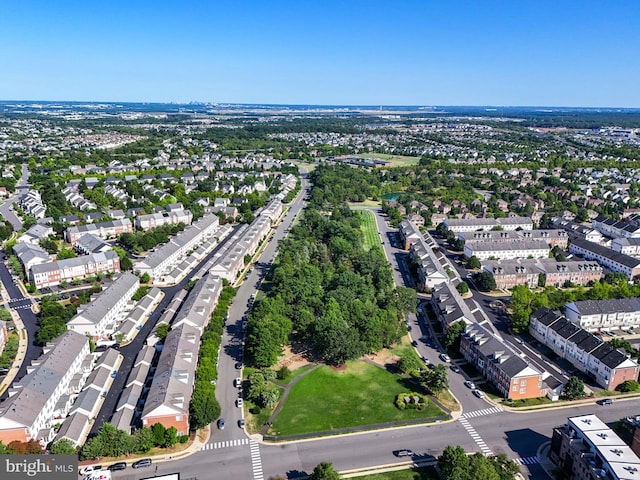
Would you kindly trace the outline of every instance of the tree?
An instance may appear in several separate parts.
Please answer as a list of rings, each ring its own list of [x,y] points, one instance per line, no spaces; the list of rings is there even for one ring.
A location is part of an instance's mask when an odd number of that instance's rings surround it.
[[[161,340],[165,339],[170,329],[170,325],[166,323],[162,323],[157,326],[157,327],[155,331],[156,336]]]
[[[133,270],[133,263],[129,257],[127,256],[123,256],[125,257],[120,258],[120,266],[121,270],[125,271],[129,271]]]
[[[316,466],[313,471],[309,478],[311,480],[339,480],[340,476],[333,467],[332,463],[328,462],[322,462]]]
[[[638,381],[634,380],[627,380],[622,383],[616,387],[616,390],[626,393],[630,392],[634,392],[640,390],[640,384]]]
[[[58,441],[52,444],[49,449],[52,454],[76,454],[77,450],[72,441],[66,438],[63,438]]]
[[[447,365],[441,364],[435,366],[432,370],[425,370],[422,375],[422,381],[426,388],[436,395],[449,388],[449,381],[447,369]]]
[[[57,260],[61,260],[65,259],[76,258],[77,254],[71,249],[69,249],[63,248],[58,251],[57,256]]]
[[[475,270],[481,268],[481,263],[478,257],[474,255],[467,260],[466,264],[466,268]]]
[[[150,281],[150,277],[149,273],[146,272],[141,275],[140,280],[141,283],[147,283]]]
[[[469,288],[466,282],[462,281],[456,286],[457,291],[462,295],[463,295],[469,292]]]
[[[584,383],[580,378],[576,376],[571,376],[563,388],[562,397],[565,399],[569,400],[573,400],[584,397]]]
[[[215,386],[209,382],[211,381],[197,380],[195,386],[190,405],[190,424],[193,429],[199,429],[211,423],[220,416],[220,406],[215,397]]]
[[[494,277],[488,272],[484,271],[476,275],[474,279],[477,286],[479,290],[485,292],[495,290],[497,287]]]
[[[456,349],[454,345],[459,344],[461,335],[465,330],[466,326],[465,322],[461,320],[449,326],[445,335],[444,343],[447,348],[452,348]]]
[[[399,359],[397,364],[399,369],[404,373],[407,374],[412,372],[421,370],[424,366],[421,360],[417,357],[413,351],[406,354],[402,354]]]
[[[437,459],[438,466],[442,474],[442,477],[446,479],[455,478],[453,474],[465,472],[469,464],[469,460],[463,448],[459,446],[446,446],[443,452]]]

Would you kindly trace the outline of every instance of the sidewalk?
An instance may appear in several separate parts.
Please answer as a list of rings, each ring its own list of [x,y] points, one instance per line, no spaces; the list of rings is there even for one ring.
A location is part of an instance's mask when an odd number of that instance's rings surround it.
[[[22,364],[26,354],[29,338],[21,319],[15,310],[7,307],[7,309],[10,313],[13,321],[16,327],[16,331],[19,336],[19,343],[17,352],[8,374],[4,378],[0,384],[0,396],[10,387]],[[1,294],[3,304],[8,304],[10,298],[1,281],[0,283],[0,296]]]

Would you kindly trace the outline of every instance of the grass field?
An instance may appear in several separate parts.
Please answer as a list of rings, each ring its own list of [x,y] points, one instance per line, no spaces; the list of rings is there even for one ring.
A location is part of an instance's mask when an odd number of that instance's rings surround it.
[[[440,478],[437,473],[434,467],[429,466],[427,467],[414,468],[369,475],[361,476],[356,477],[360,480],[437,480]]]
[[[364,248],[367,252],[372,248],[380,248],[380,239],[374,214],[368,210],[357,211],[363,220],[363,224],[360,227],[363,233],[364,239]]]
[[[419,164],[419,157],[397,155],[377,153],[371,153],[367,154],[359,154],[355,157],[364,158],[373,158],[391,162],[391,166],[395,167],[415,165]]]
[[[401,377],[390,373],[383,369],[361,361],[347,362],[347,369],[340,371],[325,366],[315,370],[299,380],[292,388],[280,412],[273,422],[272,431],[275,435],[289,435],[318,432],[342,428],[421,418],[437,417],[445,413],[432,403],[422,411],[408,410],[401,410],[395,407],[394,403],[396,395],[416,389],[411,382]]]

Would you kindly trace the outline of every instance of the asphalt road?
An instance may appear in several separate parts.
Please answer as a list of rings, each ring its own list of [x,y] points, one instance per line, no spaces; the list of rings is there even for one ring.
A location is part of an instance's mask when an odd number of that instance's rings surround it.
[[[4,201],[0,206],[0,215],[6,220],[10,222],[16,232],[22,228],[22,223],[12,209],[12,205],[19,200],[20,197],[25,193],[28,188],[28,176],[29,174],[27,164],[22,164],[22,175],[16,187],[16,193]]]

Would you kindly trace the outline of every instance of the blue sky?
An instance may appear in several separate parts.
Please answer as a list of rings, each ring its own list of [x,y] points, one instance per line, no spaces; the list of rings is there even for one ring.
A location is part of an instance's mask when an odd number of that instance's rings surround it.
[[[195,101],[246,103],[395,105],[514,105],[640,107],[640,1],[542,0],[475,0],[471,1],[437,0],[341,0],[185,1],[143,0],[78,1],[0,0],[0,100],[42,100],[182,102]]]

